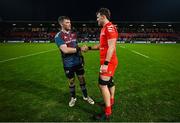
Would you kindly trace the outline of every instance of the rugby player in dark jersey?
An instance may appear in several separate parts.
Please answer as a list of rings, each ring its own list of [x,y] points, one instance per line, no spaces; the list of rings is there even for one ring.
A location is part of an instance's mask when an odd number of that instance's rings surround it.
[[[89,103],[90,104],[94,104],[94,101],[89,97],[87,92],[85,79],[84,76],[85,70],[84,72],[83,61],[83,57],[81,53],[81,51],[85,51],[84,47],[78,47],[77,39],[77,35],[71,31],[71,23],[70,18],[65,16],[62,16],[58,18],[58,23],[60,24],[61,28],[60,32],[57,33],[55,37],[55,42],[60,50],[63,64],[66,77],[68,78],[69,83],[69,87],[71,98],[69,104],[70,108],[74,106],[77,99],[76,100],[75,85],[75,73],[80,83],[80,85],[83,95],[83,99]]]

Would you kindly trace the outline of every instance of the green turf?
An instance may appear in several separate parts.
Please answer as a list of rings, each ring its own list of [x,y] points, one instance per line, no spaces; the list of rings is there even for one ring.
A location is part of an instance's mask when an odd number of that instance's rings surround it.
[[[78,81],[76,81],[77,86],[77,102],[75,107],[69,108],[68,104],[69,98],[69,93],[68,84],[63,71],[61,59],[59,55],[59,52],[55,44],[0,44],[0,61],[6,60],[12,58],[46,51],[50,51],[44,53],[22,58],[4,62],[0,62],[0,121],[94,121],[92,115],[101,111],[102,109],[96,103],[94,106],[90,105],[83,101]],[[117,51],[119,63],[115,76],[116,90],[116,104],[113,111],[112,121],[180,121],[180,44],[117,44]],[[97,82],[99,67],[99,51],[91,51],[93,52],[84,53],[86,65],[85,66],[86,73],[85,73],[89,95],[97,102],[103,101],[97,86]],[[131,51],[133,50],[149,57],[148,59]],[[119,47],[121,46],[126,48]]]

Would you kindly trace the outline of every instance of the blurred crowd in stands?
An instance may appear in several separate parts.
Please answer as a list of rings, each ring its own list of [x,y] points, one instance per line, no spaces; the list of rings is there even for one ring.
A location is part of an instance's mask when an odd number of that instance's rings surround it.
[[[144,25],[137,26],[131,25],[125,27],[116,25],[119,33],[119,36],[118,41],[121,42],[143,41],[157,42],[164,41],[180,41],[180,31],[177,29],[172,26],[174,25],[169,25],[166,27],[159,27],[156,25],[152,25],[152,27],[147,27]],[[54,37],[56,33],[60,30],[58,26],[54,25],[43,27],[45,26],[41,25],[37,27],[35,27],[29,24],[27,27],[21,27],[11,24],[13,25],[5,29],[1,30],[0,37],[0,41],[17,40],[28,42],[31,42],[37,40],[48,40],[52,42],[54,41]],[[100,28],[98,27],[92,26],[87,26],[81,25],[83,26],[77,26],[72,28],[72,31],[76,31],[78,38],[79,43],[80,42],[99,41]]]

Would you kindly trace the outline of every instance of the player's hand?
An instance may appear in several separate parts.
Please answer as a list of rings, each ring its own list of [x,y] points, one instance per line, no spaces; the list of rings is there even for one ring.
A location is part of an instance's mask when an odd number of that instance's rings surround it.
[[[100,73],[107,73],[108,69],[108,65],[101,65],[100,69]]]
[[[88,50],[88,46],[84,45],[81,47],[81,51],[83,52],[87,52]]]

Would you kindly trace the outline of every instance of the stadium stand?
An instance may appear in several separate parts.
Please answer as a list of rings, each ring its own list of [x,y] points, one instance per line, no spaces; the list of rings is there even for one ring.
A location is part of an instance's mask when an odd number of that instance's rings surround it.
[[[118,42],[121,43],[179,43],[180,41],[180,23],[164,22],[142,22],[113,22],[116,24],[119,31],[119,37]],[[57,23],[55,22],[47,22],[45,21],[41,22],[35,21],[37,22],[27,22],[29,21],[21,22],[14,22],[8,21],[6,22],[0,22],[1,29],[0,30],[0,41],[3,42],[30,42],[28,43],[35,42],[54,42],[54,38],[55,34],[59,31],[59,27]],[[78,36],[78,40],[81,42],[88,42],[93,41],[91,42],[99,41],[100,28],[98,27],[96,22],[82,22],[76,21],[71,23],[73,23],[73,25],[72,30],[77,32]]]

